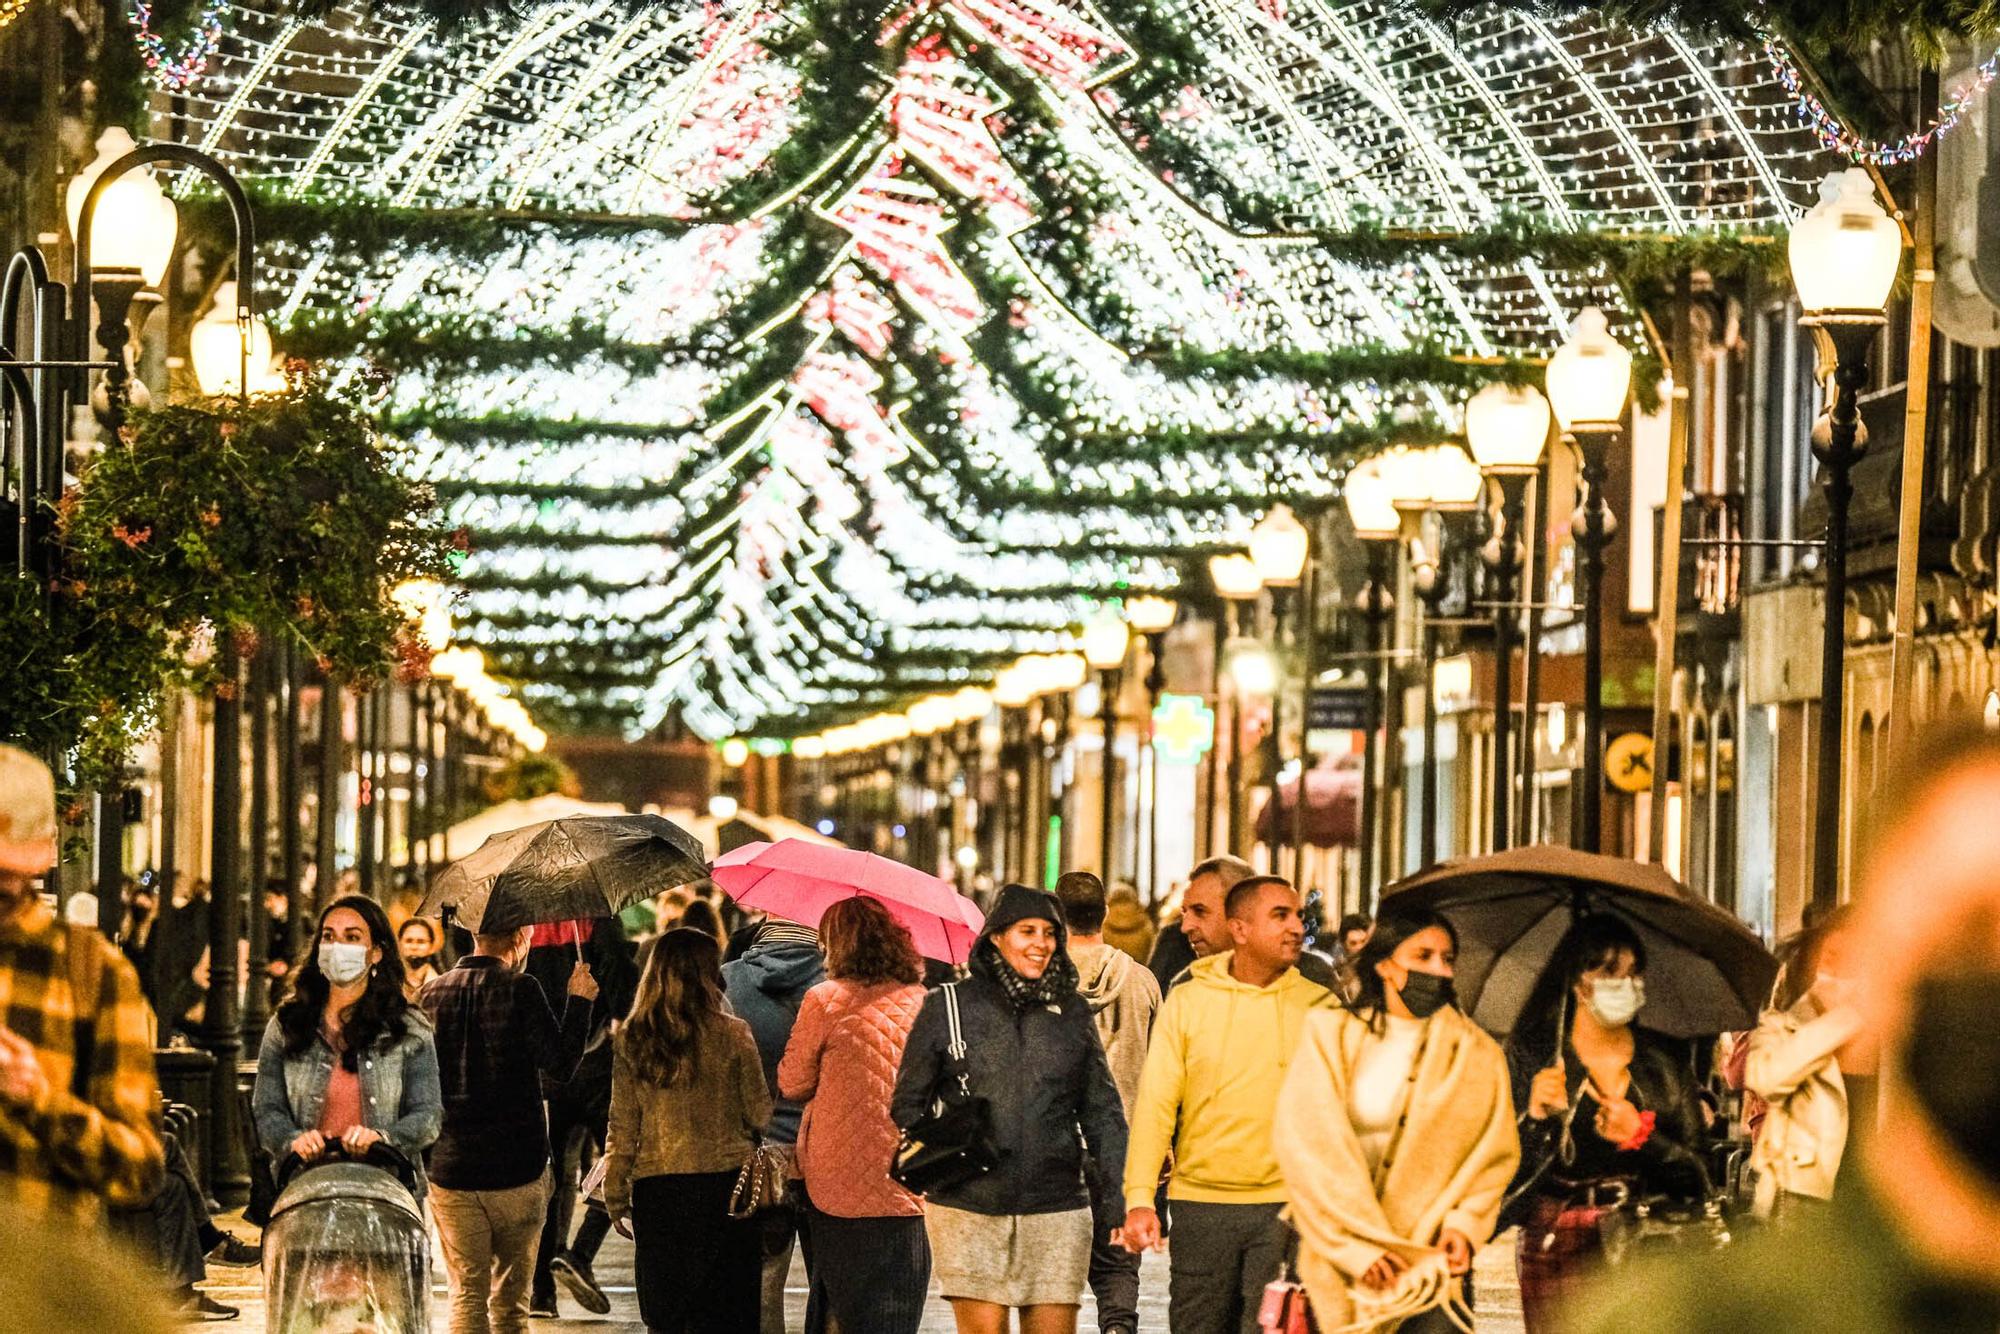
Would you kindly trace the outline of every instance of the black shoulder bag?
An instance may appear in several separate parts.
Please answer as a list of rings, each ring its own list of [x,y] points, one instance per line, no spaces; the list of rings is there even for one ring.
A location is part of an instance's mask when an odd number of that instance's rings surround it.
[[[941,987],[949,1028],[946,1071],[934,1093],[929,1113],[904,1132],[890,1175],[898,1184],[918,1195],[947,1190],[986,1175],[997,1165],[999,1155],[992,1138],[990,1109],[986,1100],[971,1094],[955,983]]]

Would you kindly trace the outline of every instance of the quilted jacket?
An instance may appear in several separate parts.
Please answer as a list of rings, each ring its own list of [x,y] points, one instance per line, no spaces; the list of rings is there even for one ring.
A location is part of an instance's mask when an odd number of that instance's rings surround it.
[[[798,1159],[811,1203],[822,1213],[846,1219],[922,1215],[922,1201],[893,1183],[888,1174],[900,1137],[890,1115],[890,1102],[906,1040],[926,997],[922,986],[894,983],[862,984],[832,979],[807,992],[777,1072],[780,1096],[805,1104],[798,1137]]]

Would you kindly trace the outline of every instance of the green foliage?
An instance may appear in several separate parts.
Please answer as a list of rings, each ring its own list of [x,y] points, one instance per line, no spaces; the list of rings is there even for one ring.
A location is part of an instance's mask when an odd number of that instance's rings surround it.
[[[33,579],[0,577],[0,738],[50,759],[59,773],[69,768],[79,788],[95,788],[109,780],[130,748],[156,724],[169,643],[165,628],[142,614],[144,609],[102,594],[79,581],[59,581],[53,594]]]
[[[162,667],[204,675],[191,654],[204,624],[225,635],[272,633],[289,640],[337,680],[360,683],[380,678],[389,670],[405,620],[388,595],[404,579],[450,579],[449,539],[427,522],[435,503],[428,488],[403,475],[398,449],[377,436],[359,403],[299,370],[285,392],[135,410],[117,445],[97,458],[60,523],[70,581],[117,619],[145,625],[172,638],[178,650]]]

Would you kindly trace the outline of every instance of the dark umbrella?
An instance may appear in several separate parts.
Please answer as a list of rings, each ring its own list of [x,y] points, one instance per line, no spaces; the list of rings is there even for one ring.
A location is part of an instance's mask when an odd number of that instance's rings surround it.
[[[490,836],[480,847],[445,870],[431,886],[418,912],[428,915],[451,911],[460,924],[476,933],[504,933],[525,925],[607,917],[665,890],[705,878],[709,870],[698,839],[658,815],[565,817]]]
[[[1647,950],[1646,1004],[1639,1022],[1669,1036],[1687,1038],[1752,1028],[1767,1000],[1779,965],[1755,934],[1733,915],[1695,896],[1658,866],[1549,846],[1532,846],[1482,857],[1451,860],[1386,889],[1383,908],[1426,908],[1446,916],[1458,930],[1457,990],[1468,1013],[1486,1030],[1503,1035],[1513,1029],[1562,938],[1579,915],[1607,913],[1634,928]]]

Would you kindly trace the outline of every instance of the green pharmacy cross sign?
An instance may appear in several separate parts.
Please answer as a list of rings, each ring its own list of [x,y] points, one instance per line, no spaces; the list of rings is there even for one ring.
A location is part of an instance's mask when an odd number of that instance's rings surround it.
[[[1177,765],[1195,765],[1214,745],[1216,716],[1200,695],[1163,694],[1153,713],[1153,744],[1158,758],[1165,763]]]

